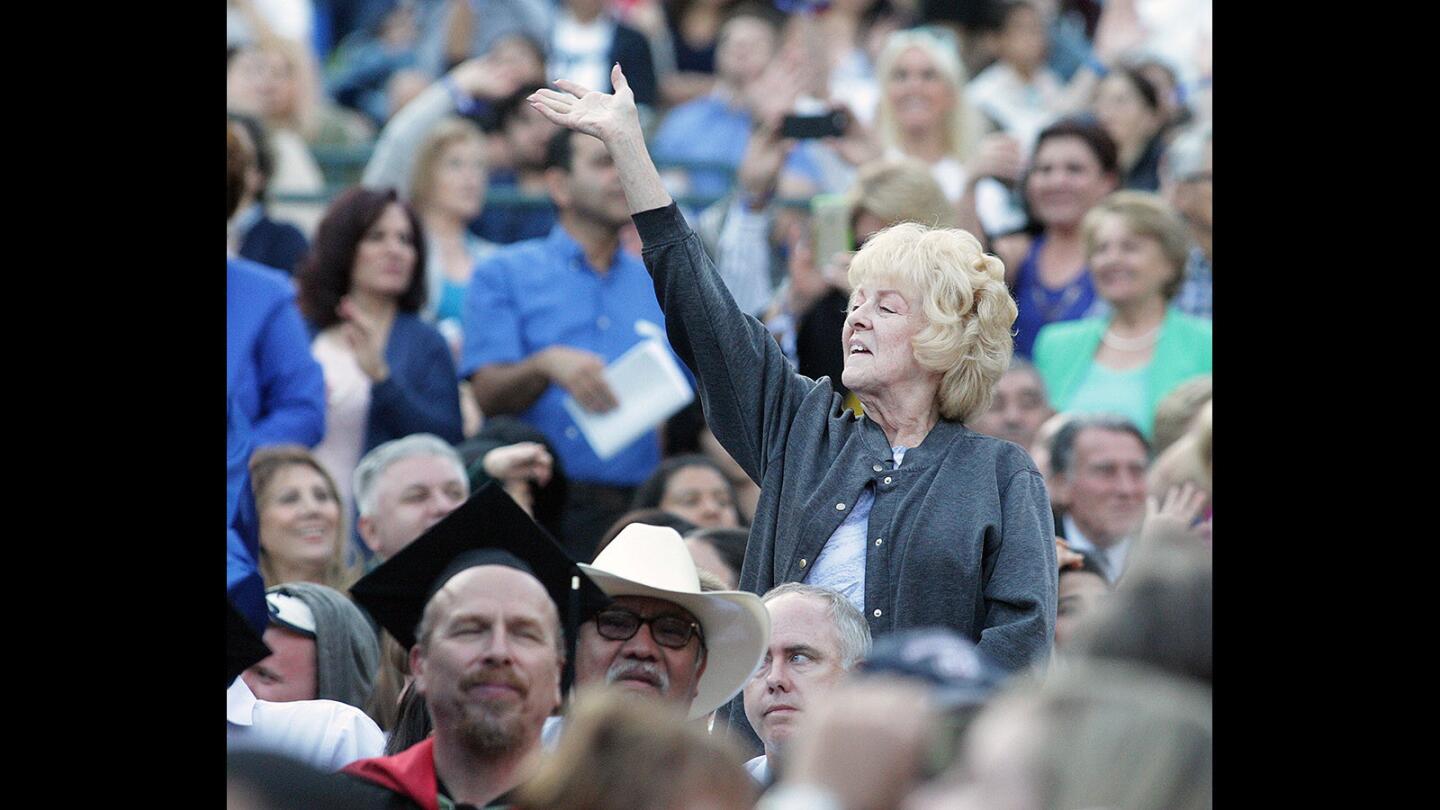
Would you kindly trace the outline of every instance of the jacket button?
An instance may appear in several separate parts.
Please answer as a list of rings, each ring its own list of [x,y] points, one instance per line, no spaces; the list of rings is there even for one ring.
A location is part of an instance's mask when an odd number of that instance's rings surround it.
[[[878,618],[882,616],[882,610],[878,609],[874,609],[873,615]]]
[[[884,469],[882,465],[876,464],[872,466],[872,470],[876,472],[880,472]]]
[[[883,538],[876,538],[875,543],[877,547],[881,546],[883,543]]]
[[[887,476],[882,480],[886,484],[890,484],[892,481],[892,477],[888,476]]]
[[[835,508],[839,511],[843,511],[847,506],[842,502],[836,504]]]
[[[799,563],[800,567],[804,568],[807,564],[807,560],[803,558],[799,561]]]

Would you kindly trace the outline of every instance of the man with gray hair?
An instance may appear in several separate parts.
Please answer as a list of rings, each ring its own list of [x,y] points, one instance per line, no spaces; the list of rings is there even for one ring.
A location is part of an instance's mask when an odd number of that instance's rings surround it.
[[[1057,530],[1070,549],[1092,555],[1113,585],[1123,573],[1131,546],[1144,518],[1146,498],[1146,475],[1150,460],[1149,446],[1140,430],[1126,417],[1110,414],[1076,415],[1059,429],[1052,440],[1050,461],[1055,492],[1054,499],[1063,511]]]
[[[419,433],[384,443],[374,448],[361,459],[353,475],[353,489],[359,510],[358,531],[365,544],[381,562],[390,558],[465,501],[469,494],[469,483],[461,456],[449,443],[431,434]]]
[[[830,588],[791,582],[773,588],[761,598],[770,616],[771,634],[762,664],[743,689],[745,715],[763,743],[765,754],[746,762],[747,771],[764,786],[774,781],[782,768],[785,747],[808,707],[821,699],[869,653],[872,641],[870,629],[864,617],[842,593]]]
[[[394,555],[466,500],[471,486],[460,452],[436,435],[420,433],[380,444],[360,460],[353,475],[353,488],[360,516],[356,527],[362,539],[381,563]],[[483,468],[527,511],[531,510],[527,481],[536,480],[543,486],[550,478],[553,461],[543,445],[536,442],[522,442],[493,449],[483,457]]]
[[[1038,430],[1055,412],[1050,403],[1043,379],[1033,364],[1018,356],[1013,356],[1009,367],[996,384],[991,406],[985,413],[971,418],[969,427],[976,432],[1013,442],[1026,450],[1032,445]]]

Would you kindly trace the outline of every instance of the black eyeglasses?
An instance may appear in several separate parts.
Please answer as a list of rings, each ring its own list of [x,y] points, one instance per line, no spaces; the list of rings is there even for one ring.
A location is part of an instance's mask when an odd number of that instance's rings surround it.
[[[704,642],[703,631],[698,624],[675,615],[665,614],[645,618],[631,611],[622,609],[607,609],[596,614],[595,621],[599,635],[610,640],[625,641],[634,637],[642,625],[649,625],[652,638],[661,646],[678,649],[687,647],[692,635],[699,636],[702,646]]]

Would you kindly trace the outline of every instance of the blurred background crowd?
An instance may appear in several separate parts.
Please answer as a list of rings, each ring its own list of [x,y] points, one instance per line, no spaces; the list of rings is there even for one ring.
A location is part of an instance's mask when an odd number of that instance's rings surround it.
[[[959,637],[874,638],[874,649],[830,680],[788,749],[783,773],[739,768],[760,750],[618,703],[584,705],[561,748],[571,772],[548,773],[543,807],[1210,807],[1210,636],[1212,283],[1211,2],[1189,0],[227,0],[228,356],[230,446],[230,591],[237,605],[266,603],[270,615],[248,615],[277,658],[290,650],[275,604],[300,598],[311,621],[349,628],[354,649],[326,641],[295,688],[263,661],[244,676],[262,701],[333,699],[363,712],[387,738],[401,737],[407,653],[347,599],[349,587],[492,481],[584,563],[634,522],[675,528],[715,590],[736,590],[760,488],[716,441],[696,400],[612,456],[595,452],[563,401],[603,414],[617,404],[600,371],[642,340],[665,340],[635,231],[604,148],[570,140],[525,100],[558,78],[607,93],[616,62],[633,90],[650,152],[740,309],[764,323],[799,373],[840,384],[849,258],[874,234],[901,221],[967,229],[1001,262],[1017,308],[1013,359],[988,408],[965,426],[1024,447],[1044,477],[1053,510],[1059,573],[1053,655],[1033,670],[986,682]],[[250,806],[300,806],[253,774],[279,771],[235,761],[230,772]],[[668,784],[663,794],[620,785],[582,799],[585,768]],[[722,766],[654,768],[655,741]],[[578,282],[563,272],[585,266],[605,270]]]

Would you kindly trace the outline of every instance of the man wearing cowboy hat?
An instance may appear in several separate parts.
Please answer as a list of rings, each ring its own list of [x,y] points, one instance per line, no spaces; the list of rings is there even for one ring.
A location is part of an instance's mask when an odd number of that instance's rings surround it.
[[[606,546],[590,565],[578,565],[614,602],[580,626],[575,660],[577,689],[601,683],[656,697],[686,709],[689,719],[704,717],[737,694],[762,660],[769,637],[769,616],[758,595],[736,591],[702,591],[696,567],[680,534],[673,529],[636,523],[627,527]]]

